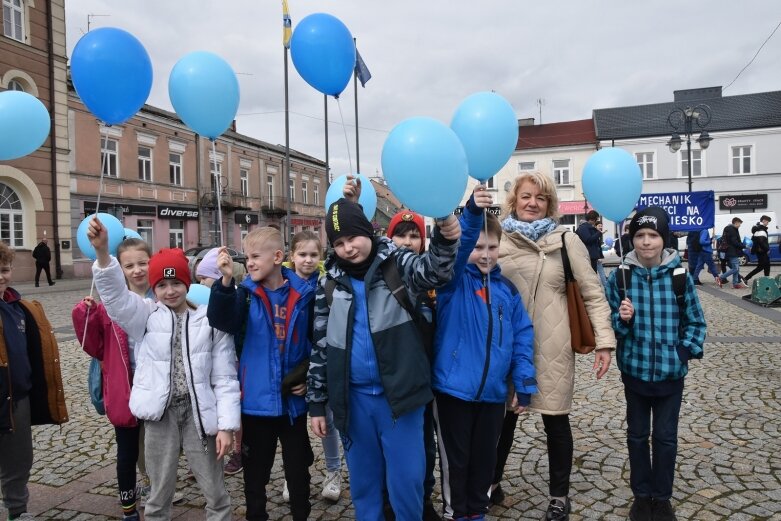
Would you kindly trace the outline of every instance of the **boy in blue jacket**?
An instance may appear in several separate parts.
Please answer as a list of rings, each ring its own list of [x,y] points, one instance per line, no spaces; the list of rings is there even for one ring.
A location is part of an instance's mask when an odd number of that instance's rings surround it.
[[[208,318],[213,327],[236,335],[236,347],[240,350],[239,374],[242,396],[242,460],[244,468],[244,487],[248,521],[268,520],[266,488],[274,461],[278,439],[282,446],[283,468],[289,491],[291,513],[294,520],[305,521],[310,513],[310,468],[314,458],[309,440],[306,420],[305,385],[306,368],[311,348],[309,331],[311,302],[314,297],[314,288],[283,265],[284,257],[282,234],[277,228],[263,227],[251,231],[242,242],[247,259],[247,276],[237,289],[233,280],[233,262],[225,247],[220,250],[217,263],[223,278],[213,284],[208,309]]]
[[[387,487],[390,504],[398,521],[418,521],[422,519],[425,464],[423,417],[425,405],[432,400],[430,364],[418,329],[411,316],[392,293],[382,269],[395,269],[412,303],[421,293],[450,281],[460,232],[457,220],[451,216],[433,230],[429,251],[420,256],[407,249],[397,250],[391,239],[374,237],[374,230],[359,205],[342,198],[330,206],[325,222],[326,232],[335,252],[326,261],[327,276],[322,278],[315,305],[314,340],[308,378],[307,399],[310,409],[312,432],[322,438],[326,433],[325,404],[333,410],[335,427],[341,432],[350,478],[351,493],[357,521],[383,521],[383,490]]]
[[[487,230],[483,229],[485,208],[491,205],[491,195],[479,185],[461,215],[462,241],[457,255],[453,280],[438,291],[437,326],[434,347],[433,378],[432,386],[435,392],[434,412],[437,420],[442,474],[442,494],[446,518],[455,520],[484,519],[489,503],[488,491],[492,482],[498,442],[505,412],[509,378],[515,386],[518,413],[529,404],[531,395],[537,391],[533,361],[533,328],[518,291],[510,281],[503,277],[497,263],[502,229],[494,215],[487,215]]]
[[[702,359],[706,325],[692,277],[682,268],[678,252],[672,248],[664,249],[664,238],[669,235],[668,217],[662,208],[649,207],[637,213],[631,220],[630,229],[634,250],[626,256],[627,268],[614,270],[609,279],[607,295],[612,311],[612,321],[618,342],[617,359],[625,391],[627,406],[627,439],[630,467],[630,484],[634,497],[630,512],[631,521],[670,521],[676,519],[671,503],[677,448],[678,420],[689,359]],[[652,448],[653,461],[649,449],[652,416],[653,420]],[[676,286],[681,279],[686,282],[677,292]]]

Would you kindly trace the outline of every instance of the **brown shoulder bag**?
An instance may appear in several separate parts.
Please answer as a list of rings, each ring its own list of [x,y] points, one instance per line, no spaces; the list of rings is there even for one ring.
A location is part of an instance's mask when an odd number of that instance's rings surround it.
[[[562,234],[562,243],[561,256],[564,269],[567,306],[571,336],[571,344],[572,350],[576,353],[587,354],[593,351],[596,346],[596,342],[593,327],[586,310],[585,305],[579,287],[578,281],[574,278],[567,252],[565,237],[566,233]]]

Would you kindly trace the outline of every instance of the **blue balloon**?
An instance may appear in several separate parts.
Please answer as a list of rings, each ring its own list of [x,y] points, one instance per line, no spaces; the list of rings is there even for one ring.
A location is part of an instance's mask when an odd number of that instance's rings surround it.
[[[187,294],[187,299],[193,303],[197,305],[208,305],[211,292],[210,288],[201,284],[196,283],[192,283],[189,287]]]
[[[423,117],[414,117],[401,122],[392,129],[383,146],[381,160],[384,176],[393,192],[405,206],[420,214],[437,218],[448,216],[460,202],[464,196],[468,179],[466,154],[459,138],[449,127],[434,119]]]
[[[125,230],[122,224],[117,218],[110,214],[104,213],[98,213],[97,216],[99,220],[107,230],[108,234],[108,250],[111,255],[116,255],[117,248],[125,238]],[[88,215],[80,224],[77,230],[77,244],[82,254],[91,259],[96,259],[96,253],[87,236],[87,232],[89,224],[94,215]]]
[[[197,51],[186,55],[177,62],[170,74],[168,86],[170,100],[176,112],[188,126],[200,135],[215,139],[229,127],[236,116],[239,104],[239,86],[235,73],[229,64],[219,56],[209,52]]]
[[[612,247],[614,242],[614,239],[611,237],[607,237],[604,242],[608,247]]]
[[[361,192],[358,203],[363,207],[364,214],[370,222],[374,217],[377,203],[377,197],[375,189],[371,182],[366,176],[359,174],[351,174],[361,180]],[[343,175],[336,178],[327,191],[325,199],[326,212],[332,204],[343,197],[343,189],[347,179],[347,175]]]
[[[588,201],[598,212],[611,221],[619,222],[628,216],[635,206],[642,192],[642,175],[638,164],[633,155],[620,148],[611,147],[602,149],[591,155],[585,165],[583,171],[583,191]]]
[[[50,132],[50,116],[45,106],[35,97],[24,92],[12,90],[13,91],[0,92],[0,160],[11,160],[25,156],[35,151],[43,144]]]
[[[128,228],[124,228],[124,240],[133,238],[134,239],[138,239],[143,240],[142,236],[136,231]]]
[[[484,181],[494,176],[509,160],[517,145],[518,139],[518,122],[512,106],[501,96],[492,92],[480,92],[467,97],[457,108],[450,125],[461,141],[467,156],[469,175],[477,180]]]
[[[300,76],[310,85],[324,94],[338,97],[350,81],[356,62],[356,54],[354,40],[348,28],[336,17],[323,13],[316,13],[303,18],[297,25],[291,39],[290,46],[292,61]]]
[[[123,123],[137,112],[147,100],[152,87],[152,66],[150,58],[140,41],[126,31],[115,28],[100,28],[88,32],[77,42],[71,57],[71,74],[74,86],[81,100],[92,113],[105,123],[111,125]]]

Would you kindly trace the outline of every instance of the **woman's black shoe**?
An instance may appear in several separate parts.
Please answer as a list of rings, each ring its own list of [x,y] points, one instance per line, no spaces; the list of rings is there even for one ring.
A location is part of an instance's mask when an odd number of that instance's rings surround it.
[[[501,505],[505,498],[505,494],[502,489],[500,483],[491,493],[490,498],[490,502],[494,505]]]

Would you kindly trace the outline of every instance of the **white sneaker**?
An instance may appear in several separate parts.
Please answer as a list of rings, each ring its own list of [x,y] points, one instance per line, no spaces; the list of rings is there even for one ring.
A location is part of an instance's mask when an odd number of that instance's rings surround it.
[[[326,476],[323,482],[323,488],[321,494],[323,498],[336,502],[341,498],[341,491],[342,479],[341,472],[337,470],[332,472],[327,472]]]
[[[284,501],[289,502],[290,499],[289,492],[286,480],[285,479],[283,486],[282,497]]]
[[[184,502],[185,498],[185,494],[179,491],[175,491],[172,502],[175,505],[177,505]]]

